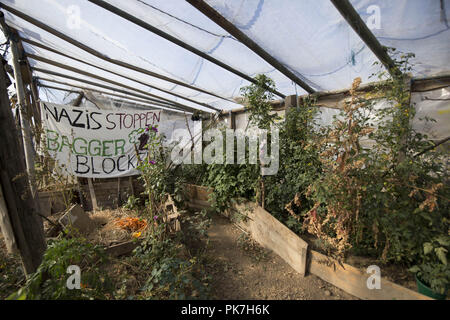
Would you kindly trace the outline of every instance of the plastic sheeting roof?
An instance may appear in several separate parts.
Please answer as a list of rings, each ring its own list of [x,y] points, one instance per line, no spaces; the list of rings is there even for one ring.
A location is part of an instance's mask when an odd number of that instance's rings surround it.
[[[372,64],[378,60],[342,17],[329,0],[207,0],[206,2],[233,24],[317,91],[342,89],[350,86],[355,77],[361,77],[364,84],[373,80],[368,77],[379,69]],[[241,87],[250,84],[246,80],[86,0],[75,1],[71,0],[2,0],[2,2],[111,57],[182,81],[230,99],[239,97]],[[447,20],[450,15],[450,0],[399,0],[393,1],[371,0],[352,0],[352,4],[364,20],[379,19],[380,24],[371,30],[383,45],[394,47],[401,51],[415,53],[413,76],[422,77],[449,72],[450,50],[450,29]],[[307,93],[184,0],[108,0],[107,2],[127,12],[252,77],[258,74],[263,73],[274,79],[278,90],[286,95]],[[21,36],[34,40],[94,64],[225,110],[236,108],[238,104],[187,88],[109,63],[89,54],[2,9],[9,25],[19,30]],[[140,84],[24,43],[25,50],[39,55],[179,102],[201,110],[209,110],[196,104],[167,94]],[[31,59],[31,65],[86,79],[86,77]],[[34,75],[65,81],[60,78],[38,73]],[[62,98],[61,92],[54,99]]]

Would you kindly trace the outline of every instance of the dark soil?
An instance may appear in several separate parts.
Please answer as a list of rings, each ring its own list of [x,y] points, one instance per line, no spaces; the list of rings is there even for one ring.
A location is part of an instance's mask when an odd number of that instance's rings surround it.
[[[234,225],[226,218],[219,215],[214,215],[212,225],[208,232],[210,241],[210,246],[207,252],[207,269],[212,277],[212,299],[259,299],[282,300],[352,300],[356,298],[313,275],[301,276],[277,255],[262,248],[243,236],[243,232]]]

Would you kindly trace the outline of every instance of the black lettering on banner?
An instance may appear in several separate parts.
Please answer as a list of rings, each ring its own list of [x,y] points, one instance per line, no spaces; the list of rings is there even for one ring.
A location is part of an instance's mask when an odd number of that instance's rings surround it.
[[[73,122],[72,126],[76,127],[85,128],[85,124],[81,123],[78,123],[79,118],[80,118],[83,113],[83,111],[81,110],[73,109],[72,108],[73,112],[78,113],[78,115]]]
[[[95,112],[91,112],[90,117],[90,119],[96,123],[97,125],[97,127],[92,127],[89,129],[95,130],[99,129],[103,126],[94,118],[94,115],[100,115],[103,113]]]
[[[43,105],[44,107],[45,112],[46,110],[46,119],[50,118],[49,117],[48,114],[50,113],[54,119],[54,120],[59,121],[58,118],[58,112],[56,107],[54,107],[54,112],[52,112],[48,106],[44,103]]]
[[[95,170],[94,161],[94,157],[91,157],[91,162],[92,174],[100,174],[100,172],[96,171]]]
[[[117,160],[117,170],[120,172],[127,171],[124,169],[120,169],[120,160],[121,158],[125,158],[125,155],[120,156]]]
[[[89,172],[90,170],[89,166],[87,165],[88,161],[88,158],[85,156],[80,155],[76,155],[77,164],[76,167],[75,173],[80,174],[85,174]],[[80,171],[80,165],[81,165],[87,168],[87,170],[85,171]],[[84,162],[79,161],[81,160],[84,160]]]
[[[113,172],[115,170],[116,164],[114,160],[115,159],[109,158],[104,158],[102,162],[102,169],[104,173],[109,174]],[[106,171],[105,165],[105,161],[107,160],[110,160],[112,163],[112,169],[110,171]]]
[[[110,113],[106,115],[106,121],[111,124],[115,126],[111,127],[107,127],[109,126],[105,127],[110,130],[114,129],[117,126],[115,122],[111,121],[109,118],[112,114],[113,115],[115,114]]]
[[[71,126],[73,126],[73,124],[68,113],[67,113],[66,109],[63,108],[60,113],[58,122],[60,122],[62,117],[68,118],[67,119],[68,121]]]
[[[131,156],[128,153],[127,157],[128,155],[128,169],[129,171],[131,167],[132,168],[134,169],[135,167],[132,161],[134,159],[135,155]]]
[[[88,109],[87,111],[86,109],[85,114],[87,127],[85,128],[90,129],[89,113]]]

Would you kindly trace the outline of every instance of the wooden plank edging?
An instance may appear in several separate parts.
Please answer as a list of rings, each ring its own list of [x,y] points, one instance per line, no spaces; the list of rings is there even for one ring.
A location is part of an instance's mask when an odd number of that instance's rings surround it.
[[[287,227],[281,223],[269,213],[261,207],[256,205],[256,203],[245,203],[246,207],[250,204],[254,209],[246,212],[248,218],[240,222],[239,225],[250,233],[254,239],[262,246],[271,250],[278,255],[295,270],[304,277],[306,272],[307,254],[308,243],[296,235]],[[236,205],[236,207],[240,207],[243,205]]]
[[[358,298],[366,300],[434,300],[426,296],[385,279],[381,277],[381,289],[368,289],[367,284],[367,280],[371,274],[365,273],[358,269],[350,265],[343,263],[344,269],[334,260],[325,255],[311,249],[307,255],[307,243],[269,213],[262,208],[251,202],[247,202],[243,204],[234,204],[234,209],[241,212],[248,217],[247,221],[240,222],[239,225],[250,233],[255,240],[265,247],[269,248],[277,254],[295,270],[303,275],[308,271],[325,281],[333,285]],[[210,193],[210,189],[201,186],[189,185],[191,200],[190,206],[197,208],[209,208],[211,203],[196,198],[198,191]],[[245,207],[249,204],[255,207],[252,211]],[[335,262],[333,267],[329,262]]]
[[[344,268],[335,261],[327,256],[310,249],[309,260],[309,272],[328,282],[352,295],[361,299],[370,300],[432,300],[432,299],[419,293],[394,283],[382,277],[380,289],[368,289],[367,284],[367,280],[371,274],[365,273],[358,269],[350,265],[343,263]],[[327,264],[327,262],[335,262],[334,265]]]

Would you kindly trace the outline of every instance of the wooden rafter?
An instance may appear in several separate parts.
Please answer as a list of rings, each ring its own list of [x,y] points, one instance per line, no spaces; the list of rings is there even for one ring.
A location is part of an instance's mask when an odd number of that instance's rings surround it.
[[[192,46],[169,34],[130,14],[129,13],[102,0],[88,0],[88,1],[97,5],[149,31],[181,47],[201,57],[246,80],[252,83],[257,84],[256,80],[240,71]],[[282,98],[285,98],[285,95],[273,89],[267,88],[269,90]]]
[[[32,45],[43,49],[57,54],[64,57],[71,59],[80,63],[88,65],[109,73],[119,76],[128,80],[136,82],[153,89],[155,89],[168,94],[202,106],[216,111],[220,111],[220,110],[208,104],[197,101],[163,88],[161,88],[143,81],[130,77],[123,73],[116,72],[106,68],[100,66],[75,57],[71,55],[66,54],[57,50],[35,41],[21,37],[22,41]]]
[[[401,73],[397,67],[396,67],[394,62],[388,54],[386,50],[370,30],[357,12],[352,5],[349,0],[330,0],[347,22],[352,28],[387,69],[392,77],[397,77],[401,76]]]
[[[241,31],[218,12],[202,0],[185,0],[233,36],[250,49],[292,81],[304,89],[307,93],[313,93],[316,91],[308,85],[305,81],[301,79],[290,70],[261,47],[254,41]]]
[[[20,18],[49,33],[63,40],[88,53],[110,63],[135,71],[169,82],[200,92],[222,99],[229,100],[217,94],[172,78],[160,74],[125,62],[123,61],[111,58],[104,54],[72,38],[57,30],[34,18],[1,2],[0,3],[0,8],[1,8]]]

